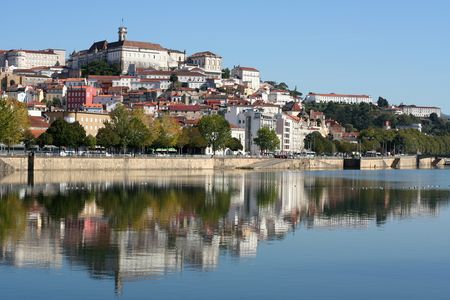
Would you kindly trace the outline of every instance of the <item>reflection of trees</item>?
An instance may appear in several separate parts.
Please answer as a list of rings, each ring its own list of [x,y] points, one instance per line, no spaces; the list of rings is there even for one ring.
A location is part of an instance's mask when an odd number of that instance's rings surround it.
[[[5,240],[10,239],[17,240],[24,233],[26,226],[27,219],[26,216],[26,208],[23,204],[23,202],[19,199],[17,194],[9,194],[0,200],[0,242],[4,242]]]
[[[370,218],[374,217],[379,224],[385,222],[389,214],[394,212],[399,215],[408,215],[417,207],[420,200],[420,205],[432,211],[435,211],[441,201],[447,203],[450,198],[450,191],[444,190],[427,190],[391,188],[375,181],[359,181],[355,182],[344,178],[337,178],[331,179],[320,178],[315,181],[311,188],[307,190],[309,198],[316,206],[320,206],[319,202],[326,198],[326,202],[321,210],[321,215],[327,217],[340,216],[344,215],[349,216],[356,216],[364,218]]]
[[[115,186],[105,191],[97,192],[96,195],[97,204],[103,209],[105,217],[109,219],[111,226],[117,229],[126,229],[130,227],[135,229],[142,228],[144,222],[145,214],[150,204],[150,202],[154,200],[152,193],[147,193],[144,189],[137,187],[124,188],[123,186]]]
[[[153,200],[150,205],[151,206],[154,220],[162,224],[166,224],[172,219],[181,214],[188,215],[190,214],[199,216],[203,223],[208,224],[214,224],[228,213],[232,192],[219,190],[214,187],[211,192],[206,191],[204,187],[184,186],[170,186],[166,188],[155,187],[149,191],[153,196]]]
[[[225,216],[228,211],[230,202],[231,191],[223,191],[214,189],[210,192],[206,191],[204,187],[182,186],[174,186],[160,187],[155,186],[147,188],[139,187],[128,188],[118,187],[114,187],[108,190],[97,193],[96,197],[98,205],[103,208],[105,217],[109,219],[112,226],[117,229],[125,229],[130,227],[136,229],[143,227],[150,214],[152,220],[159,223],[159,225],[166,225],[180,214],[195,214],[205,223],[216,223],[221,218]]]
[[[200,181],[162,180],[140,184],[99,185],[79,186],[57,191],[54,187],[46,189],[42,192],[25,196],[25,200],[19,200],[17,195],[11,193],[0,201],[0,242],[11,237],[18,239],[26,226],[27,208],[33,208],[32,221],[39,213],[44,222],[56,224],[54,229],[65,233],[53,235],[58,239],[63,239],[64,253],[70,263],[84,267],[95,277],[134,278],[164,273],[168,270],[179,270],[184,265],[213,267],[217,265],[220,253],[230,253],[234,255],[255,255],[259,239],[281,239],[303,219],[314,226],[347,226],[343,220],[351,224],[361,224],[368,220],[376,219],[378,223],[384,222],[391,214],[408,216],[422,210],[433,212],[450,199],[450,191],[401,189],[388,182],[365,181],[345,178],[326,178],[279,172],[281,173],[253,173],[239,177],[208,178]]]
[[[277,178],[276,173],[261,173],[259,178],[257,191],[256,194],[257,202],[260,207],[265,207],[269,206],[277,201],[279,196],[279,190],[276,184],[277,182]]]
[[[84,190],[71,190],[66,193],[58,192],[53,195],[44,195],[43,193],[39,193],[36,197],[37,202],[45,207],[48,213],[52,218],[56,220],[70,218],[77,218],[79,214],[83,209],[86,201],[89,197],[91,192]]]

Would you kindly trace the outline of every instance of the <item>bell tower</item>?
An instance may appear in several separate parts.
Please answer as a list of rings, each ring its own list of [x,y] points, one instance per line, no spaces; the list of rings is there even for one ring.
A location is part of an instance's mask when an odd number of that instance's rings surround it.
[[[119,36],[119,41],[121,41],[121,42],[126,40],[127,38],[127,28],[123,26],[122,26],[120,27],[119,28],[118,34]]]

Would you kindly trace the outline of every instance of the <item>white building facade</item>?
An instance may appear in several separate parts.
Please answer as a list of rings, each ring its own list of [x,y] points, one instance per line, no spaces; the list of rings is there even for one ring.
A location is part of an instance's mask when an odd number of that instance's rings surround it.
[[[340,94],[336,94],[332,93],[328,94],[323,94],[309,93],[305,98],[305,102],[325,103],[334,102],[334,103],[349,104],[372,103],[373,101],[372,97],[367,95],[360,95]]]
[[[295,99],[290,95],[289,91],[279,90],[272,90],[268,95],[268,102],[281,106],[283,106],[287,103],[295,101]]]
[[[208,78],[216,78],[220,79],[222,75],[222,57],[209,51],[199,52],[192,55],[187,58],[187,62],[192,65],[196,66],[204,71]]]
[[[260,153],[260,149],[258,145],[255,144],[254,140],[257,136],[258,130],[264,127],[266,127],[275,131],[276,131],[277,127],[277,122],[276,115],[270,112],[266,112],[262,109],[250,109],[242,112],[238,115],[238,126],[245,129],[245,141],[244,148],[252,154],[254,155]]]
[[[127,40],[127,27],[119,27],[119,41],[110,43],[105,40],[94,43],[89,49],[72,53],[69,63],[70,68],[75,69],[79,69],[91,62],[100,61],[106,61],[110,64],[115,64],[119,65],[123,75],[137,68],[154,68],[160,70],[166,70],[170,68],[175,68],[185,61],[185,53],[180,51],[167,49],[158,44]]]
[[[36,67],[42,67],[65,66],[65,61],[66,51],[59,49],[48,49],[44,50],[18,50],[0,51],[0,67],[6,67],[13,66],[19,69],[28,69]]]
[[[231,70],[231,76],[240,80],[243,84],[247,83],[253,90],[258,90],[260,86],[260,71],[254,68],[237,66]]]
[[[314,132],[319,132],[322,136],[326,136],[328,132],[324,120],[319,122],[316,120],[312,120],[307,117],[301,117],[297,116],[287,113],[282,113],[277,116],[277,134],[281,136],[280,143],[280,148],[282,152],[289,153],[297,153],[301,152],[305,150],[305,146],[304,141],[306,136]]]
[[[434,113],[440,118],[442,114],[441,111],[442,110],[438,107],[420,106],[410,105],[401,105],[397,108],[404,114],[412,115],[416,117],[423,118],[429,117],[430,115]]]

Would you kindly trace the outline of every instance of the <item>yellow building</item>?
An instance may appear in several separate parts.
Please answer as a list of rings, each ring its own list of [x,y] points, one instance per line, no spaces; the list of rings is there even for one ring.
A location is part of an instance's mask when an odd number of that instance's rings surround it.
[[[80,112],[67,112],[60,111],[56,112],[45,112],[46,116],[49,118],[50,124],[58,119],[63,119],[70,123],[78,122],[82,125],[85,130],[87,135],[96,136],[100,128],[103,128],[106,121],[110,121],[110,117],[109,114],[100,113]]]

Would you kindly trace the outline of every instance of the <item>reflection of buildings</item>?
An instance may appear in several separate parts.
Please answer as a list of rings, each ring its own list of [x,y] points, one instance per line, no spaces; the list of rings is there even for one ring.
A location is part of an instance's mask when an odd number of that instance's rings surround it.
[[[180,270],[182,266],[182,256],[179,250],[168,248],[168,234],[165,232],[156,228],[154,231],[146,231],[142,232],[128,231],[118,232],[113,238],[119,249],[118,262],[116,272],[119,271],[121,278],[130,280],[129,279],[159,275]]]
[[[376,185],[372,182],[354,181],[343,178],[321,178],[303,172],[243,173],[212,173],[194,176],[176,176],[142,177],[142,181],[136,180],[103,183],[41,185],[36,190],[0,186],[1,195],[16,193],[33,204],[27,208],[27,223],[23,234],[18,240],[8,239],[0,242],[0,262],[20,267],[30,266],[35,267],[60,268],[66,263],[87,269],[94,278],[114,278],[119,290],[124,281],[155,277],[189,268],[205,271],[215,270],[224,254],[240,257],[255,257],[260,241],[281,239],[290,231],[303,224],[307,228],[365,228],[375,221],[380,224],[390,217],[406,218],[412,215],[435,214],[439,208],[439,203],[430,203],[430,199],[450,199],[450,193],[442,191],[394,189],[390,188],[370,188]],[[58,205],[70,200],[72,204],[64,209],[72,210],[78,206],[75,214],[69,214],[65,217],[54,217],[55,212],[60,215],[65,213],[62,207],[48,207],[48,203],[37,200],[55,196],[52,200],[59,199]],[[122,192],[127,201],[112,202],[117,200],[113,196]],[[126,220],[117,228],[115,221],[124,215]],[[137,210],[136,219],[127,219]],[[133,206],[143,202],[147,203],[137,208]]]
[[[60,223],[44,219],[41,213],[37,212],[29,212],[27,216],[27,224],[25,232],[18,242],[9,241],[4,244],[0,244],[0,262],[18,267],[58,268],[62,267],[63,256],[62,254],[61,239],[63,228]]]
[[[369,218],[364,218],[357,216],[353,216],[347,215],[345,216],[338,216],[326,218],[324,217],[316,217],[312,219],[307,223],[308,227],[321,228],[341,228],[345,227],[350,228],[355,228],[368,227],[370,222]]]

